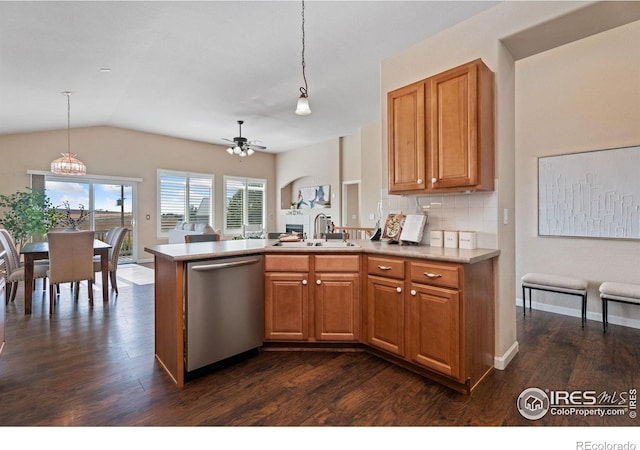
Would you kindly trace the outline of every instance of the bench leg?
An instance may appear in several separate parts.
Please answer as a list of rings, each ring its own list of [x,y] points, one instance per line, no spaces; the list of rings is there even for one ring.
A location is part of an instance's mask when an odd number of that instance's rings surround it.
[[[582,296],[582,328],[584,328],[586,320],[587,306],[587,298],[586,294]]]
[[[603,328],[603,332],[606,332],[608,323],[608,316],[607,318],[608,312],[607,310],[608,308],[607,298],[602,298],[602,314]]]
[[[523,315],[526,316],[526,300],[525,287],[523,284],[522,288],[523,308]]]

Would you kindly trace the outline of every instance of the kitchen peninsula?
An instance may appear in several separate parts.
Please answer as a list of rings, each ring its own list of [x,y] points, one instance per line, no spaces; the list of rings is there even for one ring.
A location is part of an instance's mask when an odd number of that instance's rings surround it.
[[[187,265],[193,262],[247,256],[257,256],[263,265],[263,278],[244,283],[260,285],[264,290],[262,348],[312,348],[355,349],[369,352],[467,395],[493,369],[494,349],[494,263],[500,252],[493,249],[476,249],[472,250],[398,245],[364,240],[332,246],[312,245],[280,246],[277,241],[248,239],[186,244],[170,244],[147,247],[146,251],[155,256],[155,356],[179,387],[183,387],[188,374],[185,357],[189,345],[187,315],[189,307]]]

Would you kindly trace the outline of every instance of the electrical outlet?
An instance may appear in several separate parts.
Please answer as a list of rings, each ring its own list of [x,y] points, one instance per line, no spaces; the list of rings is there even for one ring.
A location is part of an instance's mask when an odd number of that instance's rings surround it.
[[[503,223],[504,225],[508,225],[509,221],[508,209],[505,208],[503,211]]]

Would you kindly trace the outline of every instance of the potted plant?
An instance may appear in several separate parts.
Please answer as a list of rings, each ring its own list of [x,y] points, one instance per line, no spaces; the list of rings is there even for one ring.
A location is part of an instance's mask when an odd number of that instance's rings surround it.
[[[50,199],[45,195],[44,191],[34,190],[29,188],[25,191],[19,191],[9,195],[0,194],[0,208],[4,208],[3,214],[0,218],[0,224],[11,234],[19,249],[31,238],[35,236],[41,236],[45,234],[51,229],[56,226],[60,219],[64,217],[62,213],[55,208],[51,203]]]

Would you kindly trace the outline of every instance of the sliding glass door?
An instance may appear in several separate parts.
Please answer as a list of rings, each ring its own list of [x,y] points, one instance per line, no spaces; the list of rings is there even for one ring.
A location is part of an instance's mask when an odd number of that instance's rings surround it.
[[[135,183],[124,183],[118,180],[111,181],[107,179],[94,180],[84,177],[80,180],[76,178],[49,176],[45,176],[45,192],[53,204],[64,214],[69,214],[74,218],[78,218],[82,209],[92,212],[78,228],[95,230],[97,239],[104,239],[106,232],[111,228],[117,226],[125,227],[129,230],[121,250],[119,263],[136,261],[134,238],[135,217],[134,210]]]

